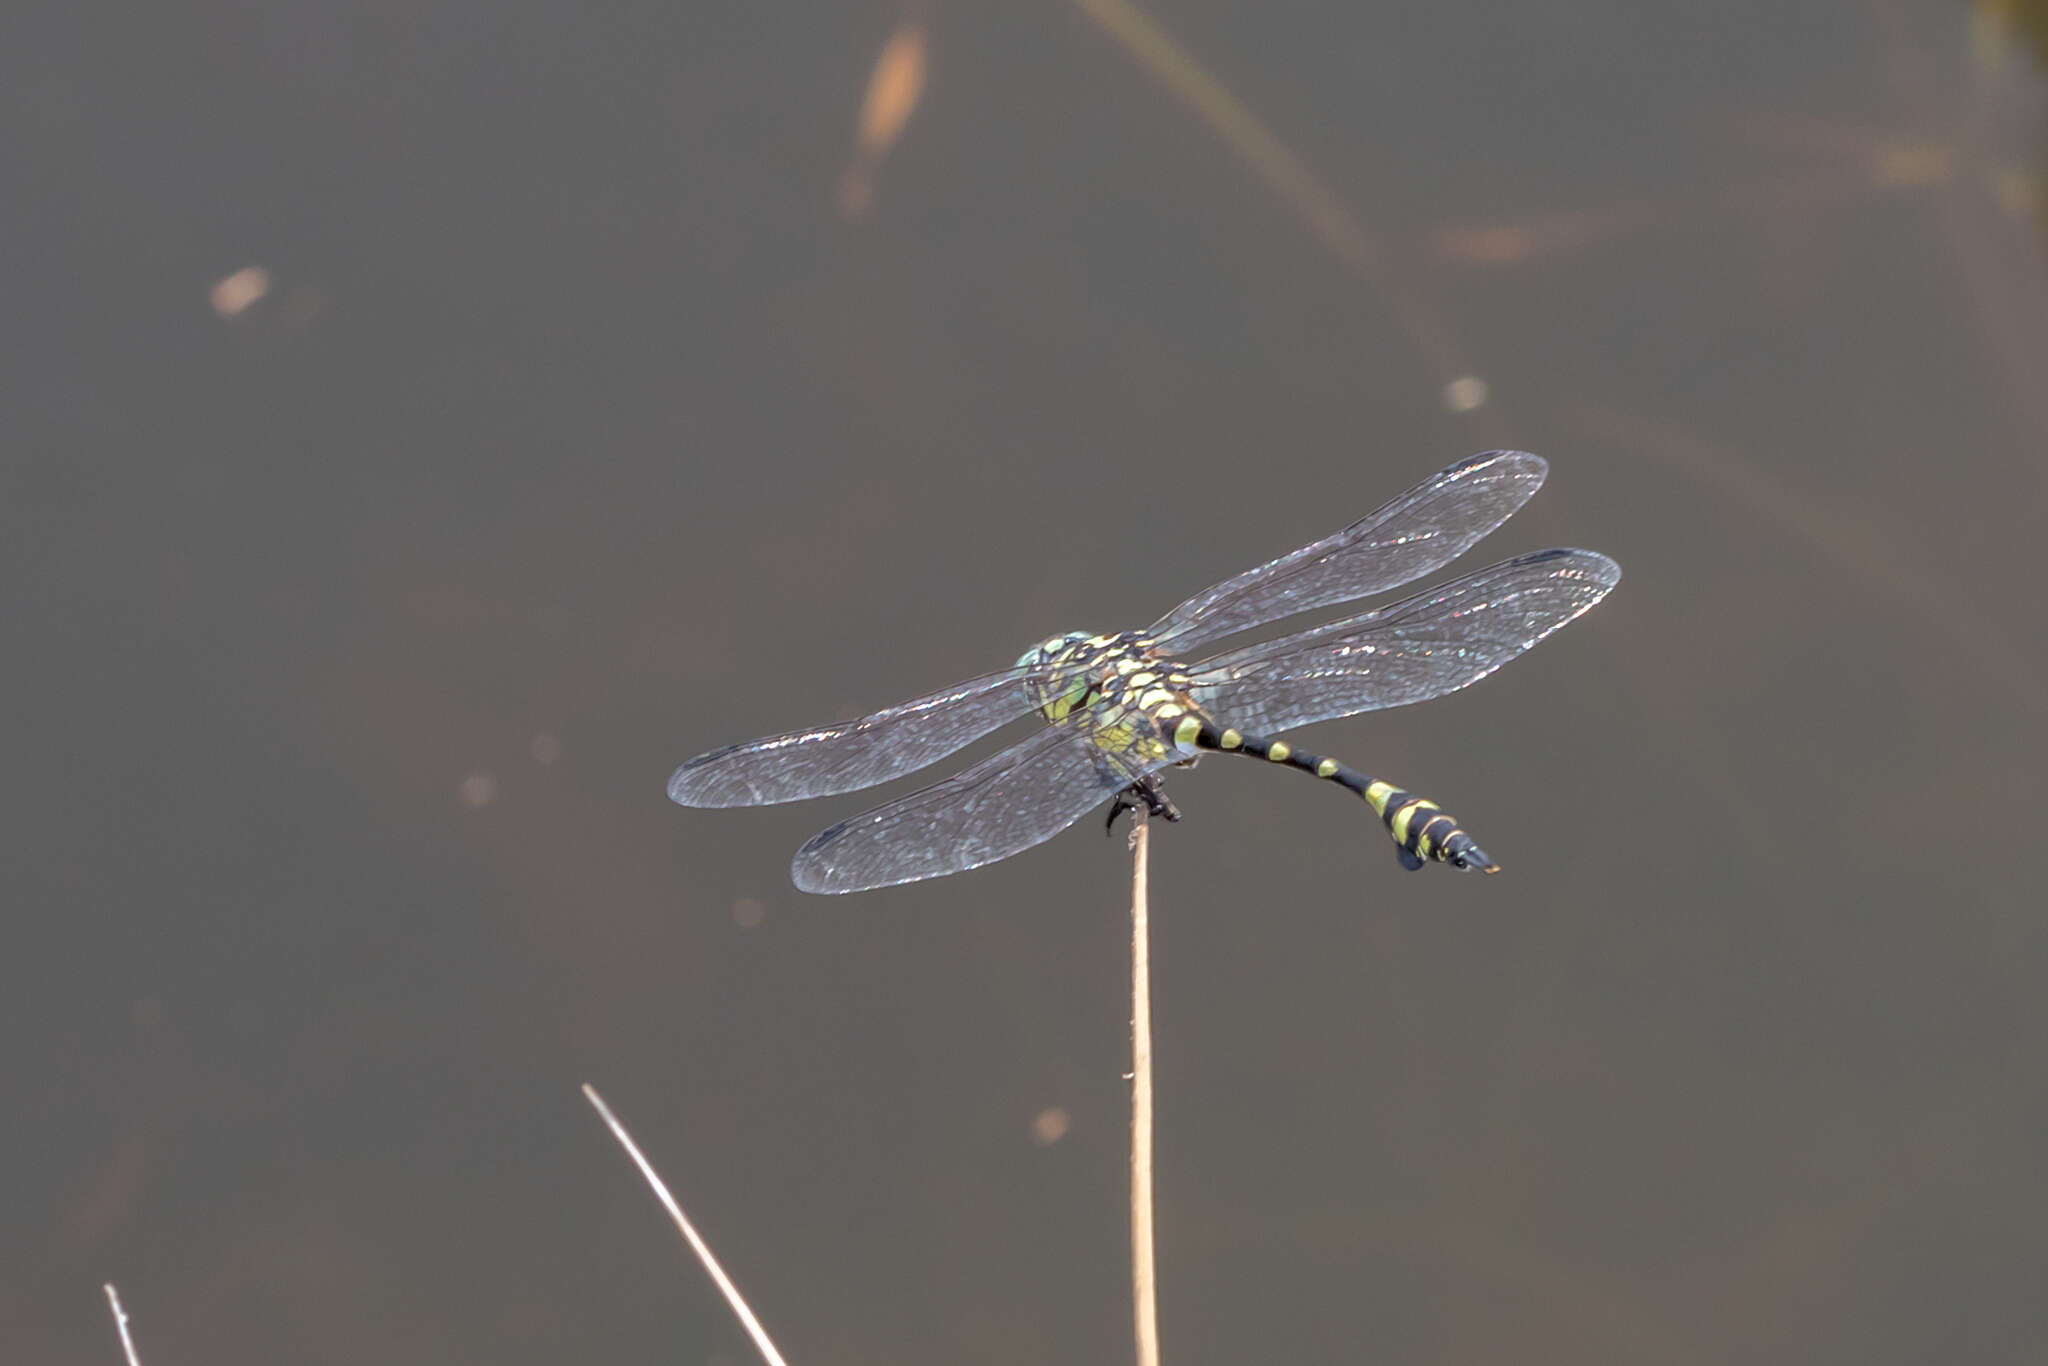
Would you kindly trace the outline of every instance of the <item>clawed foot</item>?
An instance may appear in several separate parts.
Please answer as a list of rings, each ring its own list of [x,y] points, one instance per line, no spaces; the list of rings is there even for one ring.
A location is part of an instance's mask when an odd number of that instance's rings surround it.
[[[1154,775],[1147,775],[1116,795],[1109,810],[1105,830],[1112,834],[1118,817],[1127,811],[1135,811],[1142,806],[1150,816],[1177,823],[1182,817],[1182,813],[1165,794],[1158,778]]]

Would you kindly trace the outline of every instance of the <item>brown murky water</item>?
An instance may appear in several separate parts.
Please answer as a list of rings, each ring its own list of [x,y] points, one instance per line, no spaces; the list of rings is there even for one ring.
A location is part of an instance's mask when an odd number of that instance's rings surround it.
[[[1316,784],[1217,759],[1171,784],[1189,819],[1153,847],[1163,1333],[1169,1362],[2023,1362],[2047,1336],[2042,803],[2048,299],[2041,212],[2048,87],[2031,38],[1997,6],[1584,4],[1501,8],[1054,4],[1032,7],[492,4],[199,5],[28,16],[0,57],[9,146],[6,447],[0,473],[11,712],[0,1357],[116,1361],[99,1283],[119,1282],[146,1362],[747,1361],[751,1350],[576,1093],[597,1082],[662,1167],[793,1362],[1127,1362],[1124,1250],[1125,852],[1087,826],[976,874],[833,901],[789,886],[790,852],[862,798],[750,811],[679,811],[661,793],[674,763],[715,744],[893,701],[1005,663],[1048,631],[1138,626],[1198,587],[1337,527],[1460,454],[1510,444],[1551,458],[1549,487],[1472,561],[1552,543],[1598,547],[1628,576],[1588,618],[1469,693],[1307,731],[1313,744],[1432,794],[1481,834],[1501,876],[1404,875],[1359,806]]]

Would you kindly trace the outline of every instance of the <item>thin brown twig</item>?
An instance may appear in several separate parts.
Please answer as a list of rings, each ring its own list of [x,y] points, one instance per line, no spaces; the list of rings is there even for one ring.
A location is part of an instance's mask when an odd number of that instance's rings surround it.
[[[629,1155],[653,1190],[762,1355],[773,1366],[788,1366],[758,1320],[641,1150],[592,1086],[586,1082],[582,1087],[583,1092]]]
[[[1132,1074],[1131,1181],[1132,1269],[1137,1366],[1159,1366],[1154,1245],[1153,1176],[1153,1095],[1149,952],[1148,824],[1144,810],[1135,811],[1130,843],[1133,855],[1132,926]]]
[[[120,1300],[116,1287],[111,1282],[104,1284],[103,1288],[109,1303],[121,1340],[128,1366],[141,1366],[130,1334],[128,1316]]]

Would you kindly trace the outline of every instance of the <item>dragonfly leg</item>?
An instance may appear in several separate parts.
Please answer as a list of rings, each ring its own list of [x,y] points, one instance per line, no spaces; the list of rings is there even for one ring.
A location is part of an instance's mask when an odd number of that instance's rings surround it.
[[[1117,794],[1110,807],[1106,823],[1106,833],[1113,833],[1117,818],[1127,811],[1134,811],[1142,806],[1150,816],[1177,823],[1182,817],[1182,813],[1166,795],[1157,775],[1147,774]]]

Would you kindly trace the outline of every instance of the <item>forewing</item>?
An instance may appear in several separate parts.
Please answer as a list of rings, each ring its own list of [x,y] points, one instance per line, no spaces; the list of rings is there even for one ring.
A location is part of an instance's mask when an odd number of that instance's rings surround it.
[[[717,749],[686,761],[674,771],[667,786],[670,799],[686,807],[725,807],[769,804],[846,792],[886,782],[935,762],[1033,709],[1022,687],[1027,671],[1011,668],[844,723],[785,733]]]
[[[1430,573],[1457,557],[1519,509],[1540,486],[1548,470],[1545,460],[1524,451],[1491,451],[1459,461],[1345,529],[1213,587],[1179,605],[1147,633],[1181,653],[1263,623],[1376,594]]]
[[[1619,566],[1606,556],[1586,550],[1553,548],[1505,561],[1378,610],[1215,656],[1193,669],[1192,695],[1218,722],[1252,734],[1273,734],[1311,723],[1431,699],[1475,683],[1593,606],[1620,580]]]
[[[1137,778],[1177,760],[1175,752],[1153,761],[1101,747],[1080,727],[1065,724],[1038,732],[947,780],[828,828],[804,844],[793,859],[792,878],[798,888],[813,893],[848,893],[960,872],[1008,857],[1051,838]]]

